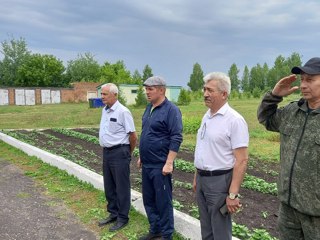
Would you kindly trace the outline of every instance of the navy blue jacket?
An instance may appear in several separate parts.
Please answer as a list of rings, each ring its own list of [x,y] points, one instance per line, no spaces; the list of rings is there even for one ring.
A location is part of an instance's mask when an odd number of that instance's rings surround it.
[[[178,153],[182,140],[182,118],[181,114],[180,109],[166,98],[160,105],[154,108],[151,113],[152,104],[148,104],[144,113],[142,117],[142,130],[140,138],[139,150],[140,154],[140,159],[144,167],[149,168],[162,168],[166,162],[169,151],[170,150]]]

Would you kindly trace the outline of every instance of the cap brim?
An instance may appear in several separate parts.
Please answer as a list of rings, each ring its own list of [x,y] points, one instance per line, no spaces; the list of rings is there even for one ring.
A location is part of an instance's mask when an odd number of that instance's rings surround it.
[[[315,75],[320,74],[320,72],[314,70],[314,69],[307,67],[293,67],[291,71],[294,74],[301,74],[301,72],[303,72],[310,75]]]

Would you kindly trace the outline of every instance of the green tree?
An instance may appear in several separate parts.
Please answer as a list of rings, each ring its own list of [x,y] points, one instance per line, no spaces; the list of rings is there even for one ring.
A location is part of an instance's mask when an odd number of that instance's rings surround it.
[[[302,63],[300,55],[298,53],[294,52],[290,57],[286,58],[281,55],[279,55],[276,59],[274,63],[274,66],[269,70],[267,85],[271,90],[277,82],[278,81],[284,77],[290,75],[292,67],[297,66],[301,66]],[[300,83],[296,82],[293,84],[296,85]]]
[[[118,94],[118,101],[124,105],[126,106],[127,104],[127,100],[121,89],[120,89],[118,85],[118,91],[119,89]]]
[[[151,67],[148,65],[146,65],[143,70],[142,82],[143,82],[150,77],[154,76],[153,75]]]
[[[142,77],[138,70],[135,70],[132,76],[132,83],[135,84],[142,85],[143,81],[142,83]]]
[[[252,68],[250,72],[250,89],[251,91],[256,88],[262,90],[266,89],[265,88],[265,82],[267,77],[266,75],[265,68],[260,65],[261,64],[258,64]]]
[[[295,52],[293,52],[290,57],[286,58],[288,59],[286,60],[290,69],[290,70],[295,66],[301,66],[302,64],[302,62],[300,54],[299,54]]]
[[[267,64],[268,63],[264,63],[263,68],[262,66],[263,81],[263,85],[264,85],[263,89],[266,89],[267,88],[268,76],[269,72],[269,68]]]
[[[245,66],[242,77],[241,83],[241,87],[243,92],[249,92],[250,90],[250,86],[249,88],[250,82],[249,83],[250,79],[250,75],[249,70],[247,66]]]
[[[290,70],[285,61],[285,59],[283,56],[279,55],[276,59],[274,63],[274,65],[269,71],[267,81],[267,87],[270,89],[272,89],[277,82],[279,80],[284,76],[288,75],[291,72],[287,71]]]
[[[190,104],[191,100],[191,98],[190,94],[186,89],[182,88],[179,95],[177,104],[180,105],[185,105],[185,106]]]
[[[21,38],[17,40],[13,38],[11,40],[7,40],[2,42],[1,44],[2,46],[2,50],[0,50],[4,57],[2,61],[1,60],[0,79],[0,85],[10,86],[14,86],[15,82],[17,81],[18,75],[18,70],[25,60],[30,56],[30,52],[27,48],[27,46],[26,41],[22,38]]]
[[[19,67],[18,72],[18,76],[17,80],[15,84],[17,86],[25,86],[56,87],[66,86],[69,84],[63,82],[63,72],[66,71],[62,61],[51,55],[33,54],[25,60],[23,64]]]
[[[68,61],[66,73],[66,77],[68,82],[99,82],[101,77],[101,71],[100,66],[91,53],[88,52],[83,55],[81,54],[78,55],[77,59],[69,61]]]
[[[112,64],[108,62],[105,62],[101,69],[101,80],[104,82],[106,82],[118,84],[131,84],[132,82],[130,71],[126,69],[126,67],[123,61],[118,61],[114,64]]]
[[[137,97],[135,99],[136,104],[134,105],[137,107],[143,106],[144,107],[146,106],[148,102],[142,85],[139,85],[139,87],[137,93]]]
[[[203,72],[200,65],[201,64],[195,63],[193,67],[193,71],[191,75],[190,76],[190,80],[187,85],[190,87],[191,91],[196,91],[202,89],[204,84],[203,77],[204,77]]]
[[[302,64],[301,56],[298,53],[294,52],[293,52],[290,57],[287,58],[286,61],[288,65],[289,69],[289,73],[287,74],[288,76],[291,72],[291,69],[295,66],[301,66]],[[295,81],[293,84],[294,86],[298,86],[299,85],[299,81]]]
[[[235,63],[234,62],[231,66],[229,71],[228,74],[230,78],[231,82],[231,89],[234,90],[239,91],[240,83],[240,81],[238,75],[240,71],[237,67]]]

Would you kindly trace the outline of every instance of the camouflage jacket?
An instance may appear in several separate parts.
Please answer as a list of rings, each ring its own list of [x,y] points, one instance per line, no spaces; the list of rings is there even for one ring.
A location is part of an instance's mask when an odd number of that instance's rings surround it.
[[[311,112],[308,110],[307,103],[302,99],[296,102],[292,102],[284,107],[278,107],[278,105],[283,99],[268,93],[264,97],[261,104],[258,109],[258,120],[265,126],[267,130],[280,132],[280,164],[281,168],[279,176],[278,187],[278,194],[280,201],[287,204],[302,213],[314,216],[320,216],[320,108]]]

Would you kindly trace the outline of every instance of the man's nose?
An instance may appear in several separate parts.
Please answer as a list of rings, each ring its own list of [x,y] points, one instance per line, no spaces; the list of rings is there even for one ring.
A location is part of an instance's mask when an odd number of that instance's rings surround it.
[[[300,85],[300,89],[302,89],[306,87],[306,82],[302,80],[301,79]]]

